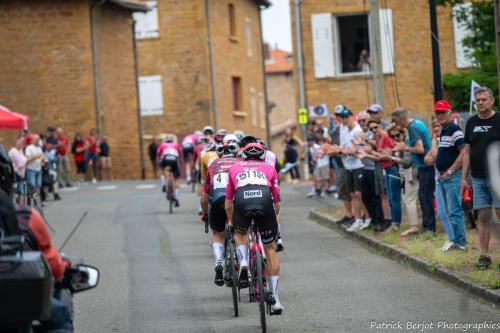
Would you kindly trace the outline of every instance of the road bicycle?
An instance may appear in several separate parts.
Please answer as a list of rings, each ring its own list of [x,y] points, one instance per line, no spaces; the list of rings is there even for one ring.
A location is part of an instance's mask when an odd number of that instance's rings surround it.
[[[250,279],[249,290],[250,302],[258,302],[260,314],[260,321],[262,332],[265,333],[267,329],[266,326],[266,313],[272,316],[271,307],[276,302],[272,293],[269,289],[269,276],[266,267],[266,261],[263,249],[263,245],[255,222],[255,218],[261,218],[264,214],[260,211],[254,211],[247,214],[251,219],[251,224],[249,230],[249,267]]]
[[[240,296],[240,293],[238,285],[238,280],[239,264],[237,260],[236,253],[236,247],[234,237],[234,229],[229,224],[226,228],[224,246],[225,259],[224,266],[224,270],[225,274],[224,278],[226,286],[231,287],[232,289],[232,293],[234,312],[235,317],[238,317],[238,304]]]

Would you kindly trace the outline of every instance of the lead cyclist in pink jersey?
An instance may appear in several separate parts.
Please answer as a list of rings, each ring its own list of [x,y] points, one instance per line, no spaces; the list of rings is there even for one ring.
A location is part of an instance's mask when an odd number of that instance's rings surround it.
[[[261,236],[267,260],[267,267],[270,277],[270,287],[276,302],[271,309],[274,314],[281,314],[283,309],[278,296],[278,284],[280,268],[279,258],[275,249],[275,242],[278,232],[278,228],[276,216],[280,211],[278,176],[275,168],[264,162],[265,151],[261,144],[255,143],[248,143],[240,154],[243,160],[233,165],[229,171],[229,175],[226,193],[225,207],[228,218],[228,223],[234,225],[238,259],[240,263],[239,282],[240,288],[248,287],[248,255],[247,236],[251,220],[247,213],[258,210],[263,212],[263,216],[255,219],[257,229]]]
[[[160,162],[160,166],[162,169],[162,183],[163,189],[165,192],[166,180],[172,171],[175,180],[174,189],[175,187],[174,195],[176,208],[179,206],[180,190],[180,181],[179,183],[180,171],[179,162],[181,154],[181,146],[177,143],[172,135],[167,135],[164,142],[160,144],[157,150],[157,157]]]
[[[198,137],[202,135],[200,131],[199,133],[195,133],[186,135],[183,139],[181,144],[182,146],[183,158],[185,166],[185,170],[188,184],[195,180],[192,179],[192,169],[191,158],[194,152],[195,147],[197,143]]]

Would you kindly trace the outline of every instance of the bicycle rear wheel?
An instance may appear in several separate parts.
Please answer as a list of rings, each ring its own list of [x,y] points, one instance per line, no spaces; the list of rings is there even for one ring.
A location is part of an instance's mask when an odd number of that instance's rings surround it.
[[[173,199],[174,201],[173,194],[173,185],[171,181],[168,181],[167,185],[167,189],[166,193],[167,199],[169,202],[169,213],[172,214],[173,212]]]
[[[265,333],[266,331],[266,299],[264,287],[263,282],[263,272],[262,261],[263,263],[262,257],[259,251],[256,250],[254,260],[255,260],[256,274],[257,274],[256,279],[256,283],[258,300],[260,313],[260,320],[262,332]]]
[[[236,268],[235,255],[235,250],[234,243],[230,240],[228,240],[227,252],[230,252],[229,253],[229,261],[228,265],[231,281],[232,286],[232,290],[233,304],[235,317],[238,317],[238,289],[237,291],[238,283],[238,275],[237,277],[235,266]],[[226,259],[227,257],[227,253],[226,254]]]

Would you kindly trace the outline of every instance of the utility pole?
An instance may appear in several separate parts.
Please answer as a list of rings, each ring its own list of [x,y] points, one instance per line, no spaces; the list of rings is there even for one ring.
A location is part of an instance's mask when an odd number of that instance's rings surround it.
[[[217,131],[218,127],[218,121],[217,104],[215,72],[214,50],[212,40],[211,14],[210,9],[210,0],[205,0],[205,15],[207,30],[207,43],[209,55],[210,76],[211,88],[211,105],[213,122],[213,126]]]
[[[373,90],[375,101],[375,103],[379,104],[384,108],[384,79],[383,75],[382,52],[381,47],[380,24],[380,16],[379,5],[378,0],[370,0],[370,9],[371,29],[372,37],[371,39],[372,43],[371,47],[372,61],[372,67],[371,65],[373,84]]]
[[[496,0],[494,1],[495,21],[496,43],[496,47],[497,55],[496,53],[497,65],[497,70],[498,88],[498,92],[500,97],[500,0]]]
[[[442,91],[441,74],[440,61],[439,42],[437,21],[436,2],[435,0],[429,0],[430,19],[431,33],[432,54],[433,72],[434,98],[435,101],[442,99]]]

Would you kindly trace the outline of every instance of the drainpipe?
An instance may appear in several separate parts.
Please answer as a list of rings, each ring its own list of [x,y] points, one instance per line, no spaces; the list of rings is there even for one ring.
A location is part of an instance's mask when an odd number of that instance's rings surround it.
[[[306,100],[304,84],[304,78],[303,57],[302,44],[301,21],[301,17],[300,6],[301,0],[295,0],[294,6],[295,8],[295,21],[296,37],[297,71],[298,79],[299,101],[299,108],[306,108]],[[304,157],[304,170],[305,180],[309,179],[308,159],[308,155],[307,150]],[[306,125],[301,125],[304,143],[307,143],[307,136]]]
[[[139,89],[139,69],[138,58],[137,41],[135,31],[136,25],[136,21],[134,18],[133,21],[132,27],[133,45],[134,61],[135,75],[136,91],[137,115],[139,131],[140,158],[141,170],[141,178],[143,181],[146,177],[145,165],[144,154],[144,130],[142,121],[141,110],[141,103]]]
[[[94,88],[95,106],[96,128],[98,134],[101,134],[101,119],[100,106],[99,83],[99,77],[97,59],[96,33],[95,18],[95,14],[94,10],[98,7],[105,3],[108,0],[99,0],[91,3],[90,10],[91,37],[92,57],[93,74]]]
[[[270,114],[272,110],[272,106],[268,104],[268,98],[267,83],[265,66],[266,54],[266,50],[264,46],[262,24],[262,7],[259,6],[259,29],[260,39],[261,53],[262,63],[263,85],[264,95],[265,111],[265,115],[266,137],[267,145],[271,151],[272,147],[271,127],[270,118]]]
[[[207,27],[207,40],[209,52],[210,71],[211,91],[211,105],[213,121],[213,126],[216,131],[218,127],[218,119],[216,97],[216,89],[215,72],[215,68],[213,52],[212,35],[211,31],[210,8],[210,0],[205,0],[205,15]]]

